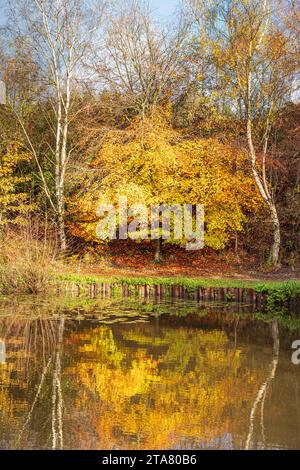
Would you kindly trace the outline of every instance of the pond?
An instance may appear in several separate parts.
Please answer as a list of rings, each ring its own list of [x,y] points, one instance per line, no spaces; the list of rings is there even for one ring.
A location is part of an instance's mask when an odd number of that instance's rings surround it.
[[[226,305],[182,300],[157,302],[132,298],[113,298],[96,300],[55,298],[3,298],[0,302],[0,449],[288,449],[300,449],[300,366],[292,363],[292,342],[300,337],[300,317],[287,312],[262,313],[253,311],[246,306]]]

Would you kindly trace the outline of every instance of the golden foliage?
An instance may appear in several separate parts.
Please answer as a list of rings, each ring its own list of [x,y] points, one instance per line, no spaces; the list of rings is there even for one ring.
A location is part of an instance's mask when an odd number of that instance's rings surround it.
[[[22,185],[30,180],[29,176],[18,175],[17,170],[21,163],[29,161],[29,156],[20,150],[17,145],[11,145],[2,156],[0,154],[0,179],[1,183],[0,188],[0,229],[8,223],[12,222],[15,224],[22,224],[27,213],[33,209],[33,206],[29,200],[29,196],[27,192],[22,191]]]
[[[99,203],[111,203],[118,207],[119,196],[126,196],[129,204],[142,203],[148,206],[152,204],[172,204],[177,203],[204,204],[206,215],[206,245],[215,249],[222,249],[230,238],[231,234],[242,230],[247,219],[247,211],[257,211],[260,205],[259,198],[248,167],[246,157],[243,152],[220,142],[216,139],[184,139],[182,135],[171,128],[167,115],[155,111],[150,118],[136,118],[128,129],[121,131],[109,131],[101,150],[93,162],[93,179],[84,176],[84,191],[78,193],[69,201],[69,208],[76,218],[72,228],[74,234],[87,240],[96,239],[95,231],[97,222],[96,211]]]

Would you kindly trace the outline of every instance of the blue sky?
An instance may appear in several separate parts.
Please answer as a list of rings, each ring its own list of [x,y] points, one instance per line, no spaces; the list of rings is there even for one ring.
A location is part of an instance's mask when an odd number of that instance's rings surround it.
[[[165,20],[170,19],[171,16],[174,11],[178,5],[179,4],[179,0],[149,0],[149,3],[153,11],[160,19]],[[7,2],[7,0],[0,0],[0,24],[4,22],[4,13],[3,9],[5,6]]]
[[[7,4],[6,0],[0,0],[0,25],[4,23],[5,19],[4,14],[4,9],[6,6],[6,2]]]
[[[149,0],[149,3],[151,7],[156,14],[164,19],[170,17],[176,8],[178,6],[179,2],[178,0]]]

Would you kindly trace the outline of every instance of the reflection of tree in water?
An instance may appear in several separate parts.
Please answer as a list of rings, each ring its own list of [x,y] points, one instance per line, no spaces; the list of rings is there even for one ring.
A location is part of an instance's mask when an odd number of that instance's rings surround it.
[[[4,364],[6,360],[6,346],[5,341],[0,338],[0,364]]]
[[[273,353],[271,362],[269,368],[268,374],[265,380],[261,385],[258,392],[251,409],[249,430],[245,446],[245,449],[248,450],[251,448],[251,444],[253,439],[255,419],[256,415],[259,406],[260,404],[261,409],[260,420],[262,440],[262,445],[264,449],[266,445],[265,429],[264,422],[264,410],[266,397],[270,386],[275,376],[279,360],[279,346],[280,348],[278,321],[274,319],[271,324],[271,329],[273,341]]]
[[[156,316],[145,323],[145,317],[138,318],[138,308],[123,309],[117,304],[103,316],[88,307],[89,320],[85,320],[84,309],[72,310],[72,319],[58,310],[52,312],[56,315],[30,314],[29,321],[24,314],[2,318],[0,324],[0,335],[6,343],[8,362],[0,371],[2,384],[6,365],[11,374],[6,389],[0,391],[0,411],[4,410],[4,424],[0,423],[0,436],[8,435],[8,439],[0,442],[16,448],[31,447],[60,449],[64,447],[81,448],[202,448],[245,447],[253,447],[254,429],[260,424],[262,435],[260,444],[264,445],[264,404],[277,367],[279,350],[279,337],[277,321],[272,324],[274,352],[267,379],[265,377],[271,343],[269,326],[251,316],[223,314],[219,309],[206,316],[197,314],[196,308],[186,316],[165,314]],[[21,380],[27,381],[23,391],[17,391]],[[75,314],[81,322],[73,322]],[[266,422],[270,408],[266,407]],[[8,396],[2,401],[2,393]],[[280,348],[284,350],[284,340]]]
[[[55,355],[55,361],[53,373],[52,404],[52,449],[63,449],[63,399],[61,381],[61,357],[63,345],[63,341],[64,327],[65,321],[63,317],[58,321],[58,328],[56,348]]]
[[[4,343],[10,345],[10,349],[17,349],[22,351],[22,355],[17,355],[15,365],[18,370],[24,370],[27,376],[29,369],[29,364],[31,360],[40,361],[41,357],[45,366],[53,352],[57,339],[57,335],[56,328],[57,320],[44,318],[28,319],[21,319],[17,317],[10,316],[1,322],[5,332],[3,339]]]
[[[63,449],[63,399],[61,381],[61,358],[63,346],[63,340],[65,321],[62,315],[59,320],[46,318],[26,319],[11,316],[1,321],[2,328],[5,332],[2,340],[6,350],[13,356],[13,368],[10,372],[18,371],[18,373],[23,372],[23,380],[30,384],[32,370],[38,371],[42,364],[42,369],[39,374],[40,378],[37,388],[27,415],[23,423],[20,423],[20,430],[17,434],[16,447],[19,447],[25,432],[32,419],[34,411],[45,387],[46,381],[52,376],[51,416],[52,426],[52,449]]]
[[[81,439],[89,449],[97,445],[105,449],[114,448],[142,448],[147,449],[204,447],[226,445],[223,436],[231,434],[231,438],[225,440],[234,444],[232,436],[242,432],[240,417],[246,423],[248,397],[253,395],[263,376],[263,368],[250,371],[239,346],[232,347],[224,333],[219,330],[208,331],[186,327],[168,328],[158,328],[156,324],[128,326],[117,326],[113,329],[103,326],[79,334],[75,333],[71,339],[73,344],[78,344],[78,337],[81,337],[80,352],[86,351],[87,357],[85,361],[79,361],[68,369],[68,373],[80,380],[83,385],[82,392],[75,402],[76,412],[72,427],[75,427],[78,417],[84,417],[88,424],[81,428]]]

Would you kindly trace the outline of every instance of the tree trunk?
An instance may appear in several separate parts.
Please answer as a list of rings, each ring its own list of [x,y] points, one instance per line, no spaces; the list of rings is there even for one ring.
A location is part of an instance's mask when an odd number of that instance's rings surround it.
[[[267,186],[266,179],[265,177],[261,179],[257,168],[256,161],[256,153],[253,142],[252,135],[252,122],[250,117],[248,115],[247,126],[247,137],[248,145],[251,161],[252,170],[255,182],[258,189],[270,212],[270,216],[273,232],[273,243],[270,252],[269,259],[269,263],[274,266],[278,265],[279,261],[279,255],[281,243],[280,224],[278,216],[276,207],[274,203],[271,195]],[[264,158],[263,167],[263,172],[265,176],[265,160]],[[250,108],[250,101],[248,105]],[[266,147],[264,151],[266,153]]]
[[[56,134],[55,163],[55,174],[56,196],[57,218],[57,224],[59,240],[59,246],[60,252],[64,252],[66,249],[66,242],[64,222],[64,206],[63,173],[62,158],[61,160],[62,152],[61,146],[62,128],[62,107],[60,85],[58,77],[56,75],[57,101],[57,125]]]
[[[67,247],[66,243],[65,224],[65,220],[64,222],[65,217],[64,198],[63,192],[60,187],[59,189],[58,187],[57,196],[57,220],[59,239],[59,246],[61,253],[65,252]]]
[[[68,141],[69,119],[70,100],[71,96],[70,85],[71,75],[69,71],[67,72],[66,95],[66,102],[64,108],[64,120],[63,124],[61,124],[62,116],[61,112],[62,106],[61,102],[59,105],[60,110],[59,119],[59,129],[62,134],[61,140],[61,148],[59,148],[59,176],[58,180],[59,182],[57,202],[58,204],[58,225],[60,244],[60,250],[62,253],[66,251],[67,245],[66,245],[65,222],[65,197],[64,188],[65,176],[67,161],[67,145]],[[60,92],[60,88],[58,88],[58,95]],[[60,142],[60,138],[59,136],[58,143]],[[60,100],[61,98],[59,94]]]
[[[155,259],[155,263],[162,263],[163,259],[162,246],[162,240],[161,236],[158,240],[157,238],[156,244]]]
[[[275,266],[279,264],[279,257],[281,241],[280,223],[278,217],[277,211],[275,205],[271,204],[270,205],[270,212],[271,220],[273,231],[273,241],[269,257],[269,262],[271,265],[275,265]]]

